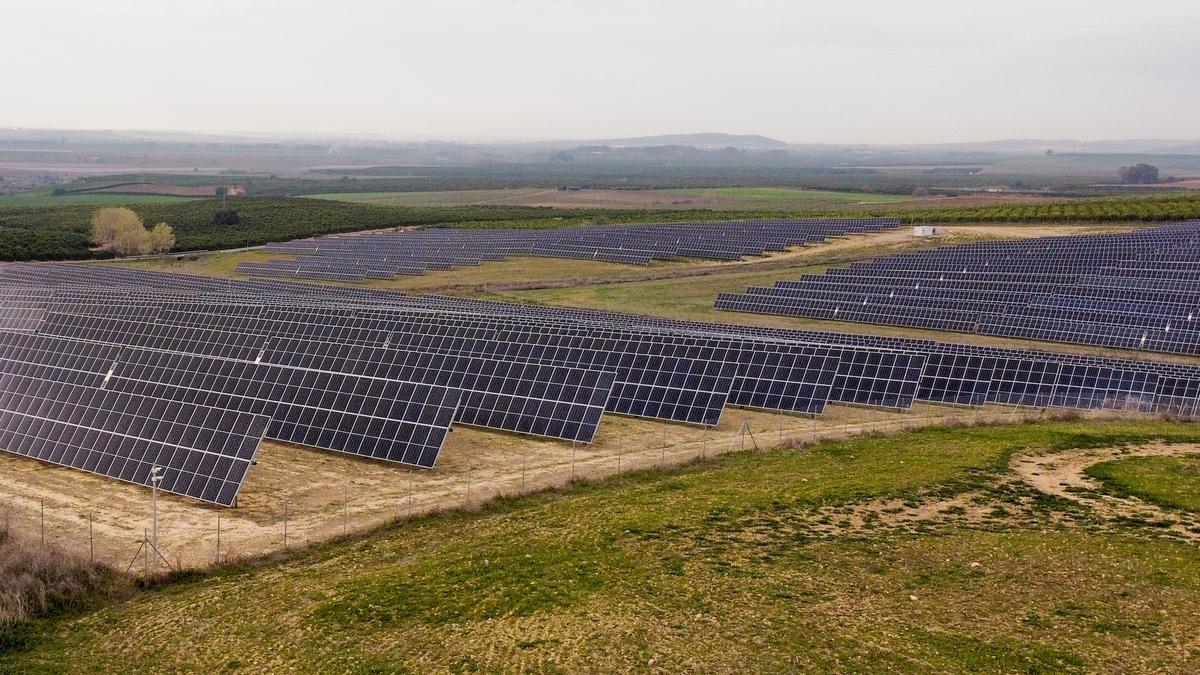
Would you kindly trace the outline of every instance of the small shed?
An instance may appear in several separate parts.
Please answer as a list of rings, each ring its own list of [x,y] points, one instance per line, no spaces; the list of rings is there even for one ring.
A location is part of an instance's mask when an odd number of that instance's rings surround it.
[[[936,226],[924,225],[913,226],[913,237],[921,237],[938,236],[944,233]]]

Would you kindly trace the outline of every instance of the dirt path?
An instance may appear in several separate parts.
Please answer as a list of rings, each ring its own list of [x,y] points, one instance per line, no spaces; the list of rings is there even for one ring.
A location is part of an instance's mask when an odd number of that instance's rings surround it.
[[[1084,474],[1087,468],[1106,461],[1138,457],[1194,455],[1198,450],[1197,445],[1187,444],[1169,445],[1156,444],[1131,448],[1082,449],[1064,452],[1022,456],[1013,461],[1012,469],[1019,479],[1041,492],[1085,505],[1105,521],[1116,522],[1127,520],[1149,521],[1159,525],[1159,530],[1195,544],[1200,544],[1200,520],[1183,512],[1164,508],[1133,497],[1124,497],[1103,493],[1101,483]]]
[[[985,526],[1025,527],[1049,524],[1068,527],[1084,525],[1111,531],[1127,522],[1152,523],[1154,532],[1200,546],[1200,517],[1148,503],[1136,498],[1106,494],[1099,483],[1084,474],[1088,467],[1111,460],[1135,457],[1188,455],[1200,452],[1200,446],[1190,444],[1170,445],[1155,444],[1133,448],[1120,447],[1034,454],[1015,457],[1007,474],[998,477],[986,488],[971,490],[946,498],[908,500],[889,498],[816,509],[792,525],[813,537],[856,537],[882,532],[919,532],[934,528]],[[1072,511],[1039,509],[1036,497],[1039,493],[1069,501],[1076,508]]]

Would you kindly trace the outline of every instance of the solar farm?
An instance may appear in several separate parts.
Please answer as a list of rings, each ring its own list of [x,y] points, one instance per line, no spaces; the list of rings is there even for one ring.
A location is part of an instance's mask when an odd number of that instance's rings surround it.
[[[979,243],[884,257],[792,280],[781,280],[771,288],[750,288],[743,294],[721,294],[715,303],[718,309],[912,327],[1196,356],[1200,351],[1195,312],[1200,298],[1200,282],[1194,265],[1200,258],[1200,221],[1190,221],[1124,233]]]
[[[245,262],[238,265],[236,272],[253,276],[357,282],[369,279],[391,279],[399,275],[422,275],[428,270],[443,270],[521,255],[648,265],[652,262],[692,258],[728,261],[823,241],[827,238],[899,227],[899,220],[882,218],[876,219],[823,219],[670,223],[630,226],[590,226],[566,229],[465,231],[446,229],[333,236],[266,244],[265,251],[296,256],[259,263]]]
[[[978,407],[990,404],[1200,417],[1200,365],[993,347],[892,337],[667,320],[653,317],[274,281],[229,281],[101,266],[13,264],[0,270],[4,296],[0,319],[7,451],[146,486],[153,466],[162,467],[161,490],[224,506],[233,506],[263,438],[411,467],[434,469],[447,436],[458,425],[584,444],[593,442],[606,414],[714,428],[729,407],[819,417],[830,403],[904,412],[917,403]],[[886,322],[892,318],[931,328],[1018,326],[1024,338],[1031,315],[1060,312],[1059,323],[1092,326],[1078,338],[1119,333],[1130,341],[1102,344],[1192,354],[1196,335],[1188,326],[1197,296],[1163,263],[1185,255],[1200,223],[1185,223],[1127,233],[951,247],[868,262],[718,300],[717,307]],[[853,233],[895,228],[898,223],[884,220],[765,222],[580,229],[577,245],[563,245],[575,233],[554,231],[519,243],[512,232],[371,234],[271,245],[269,251],[316,254],[300,263],[333,279],[359,281],[367,275],[347,269],[391,270],[401,250],[423,265],[482,264],[484,252],[536,254],[602,256],[611,261],[689,256],[735,258]],[[1142,313],[1127,310],[1133,292],[1150,293]]]
[[[17,494],[23,481],[39,488],[8,503],[27,524],[41,508],[41,536],[80,546],[123,567],[141,530],[146,495],[153,490],[165,564],[195,568],[370,533],[390,520],[485,504],[496,498],[563,487],[635,471],[651,480],[664,468],[741,450],[781,450],[785,462],[830,445],[921,467],[957,442],[979,433],[1053,441],[1013,426],[954,431],[958,427],[1081,417],[1087,424],[1063,423],[1078,436],[1114,423],[1187,435],[1187,423],[1200,416],[1200,374],[1192,319],[1200,292],[1187,270],[1200,222],[1055,236],[949,243],[832,266],[821,273],[792,275],[780,267],[776,285],[711,297],[721,321],[680,319],[629,312],[389,290],[374,285],[400,277],[477,269],[508,259],[566,258],[626,266],[734,264],[844,241],[905,232],[893,219],[800,219],[589,226],[546,230],[405,230],[332,236],[269,244],[270,261],[241,261],[229,276],[179,273],[130,264],[14,263],[0,265],[0,467],[0,492]],[[939,339],[835,328],[838,321],[924,329]],[[986,525],[1000,516],[958,500],[934,515],[954,523],[955,508]],[[738,323],[748,313],[779,318],[776,325]],[[962,337],[1025,339],[1021,348]],[[822,320],[821,329],[788,326],[796,318]],[[889,501],[863,523],[903,508]],[[944,436],[898,432],[945,426]],[[1028,469],[1031,482],[1054,467],[1039,464]],[[156,568],[136,554],[129,570]]]

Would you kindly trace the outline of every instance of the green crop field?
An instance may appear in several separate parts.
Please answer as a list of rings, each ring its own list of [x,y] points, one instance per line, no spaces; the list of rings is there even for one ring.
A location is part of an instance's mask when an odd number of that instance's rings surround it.
[[[1200,552],[1193,546],[1094,518],[1085,503],[1049,497],[1007,479],[1011,458],[1026,452],[1071,453],[1077,448],[1200,441],[1200,429],[1191,424],[1154,422],[1056,422],[1014,426],[941,429],[731,455],[677,469],[648,471],[540,495],[499,500],[477,512],[453,512],[398,524],[362,538],[189,576],[122,601],[23,625],[6,633],[1,671],[17,673],[65,672],[85,665],[90,672],[428,672],[692,670],[758,672],[1004,672],[1187,671],[1195,664],[1200,616]],[[920,520],[919,514],[938,508],[936,519]]]

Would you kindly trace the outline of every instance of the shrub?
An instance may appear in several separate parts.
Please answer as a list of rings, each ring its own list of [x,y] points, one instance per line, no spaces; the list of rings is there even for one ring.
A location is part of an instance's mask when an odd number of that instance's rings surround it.
[[[121,597],[132,591],[133,586],[130,580],[108,568],[79,559],[51,546],[34,545],[24,546],[4,530],[0,528],[0,636],[25,622],[63,612],[85,607],[98,600]]]

